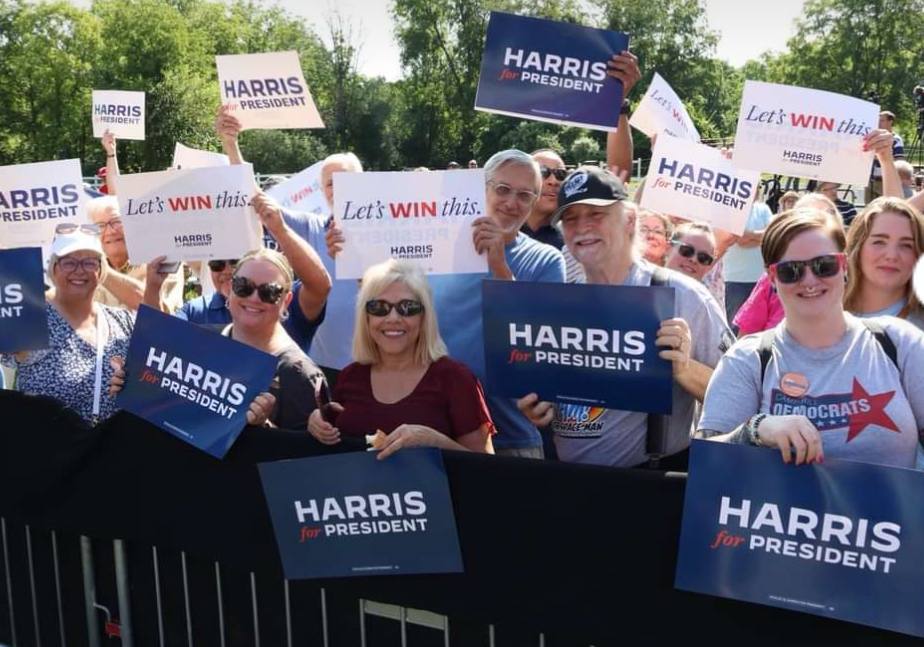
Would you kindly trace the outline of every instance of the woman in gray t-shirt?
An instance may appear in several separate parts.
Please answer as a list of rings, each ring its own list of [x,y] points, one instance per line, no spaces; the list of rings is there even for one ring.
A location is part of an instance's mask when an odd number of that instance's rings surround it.
[[[800,209],[771,223],[765,233],[761,252],[786,314],[784,320],[773,330],[768,363],[763,367],[760,356],[761,334],[748,336],[738,341],[721,360],[707,390],[699,430],[704,437],[729,442],[741,442],[779,449],[785,462],[821,462],[825,457],[844,458],[904,467],[914,467],[919,430],[924,422],[924,371],[919,360],[924,356],[924,333],[905,321],[887,317],[873,320],[896,348],[895,362],[866,324],[843,310],[846,265],[844,232],[817,210]]]

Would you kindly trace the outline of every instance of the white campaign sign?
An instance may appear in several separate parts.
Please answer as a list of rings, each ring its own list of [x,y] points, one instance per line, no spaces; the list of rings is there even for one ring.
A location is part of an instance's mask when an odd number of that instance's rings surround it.
[[[66,222],[85,223],[86,219],[85,205],[89,199],[83,187],[80,163],[79,159],[70,159],[0,167],[0,248],[43,247],[46,255],[57,225]]]
[[[118,139],[145,140],[145,92],[110,90],[92,90],[92,114],[93,134],[94,138],[101,138],[107,129]]]
[[[328,206],[322,190],[320,173],[323,162],[318,162],[267,190],[267,194],[281,204],[283,208],[304,212],[320,214],[329,212]]]
[[[483,169],[445,171],[334,173],[335,217],[346,238],[342,252],[336,258],[336,279],[359,278],[369,266],[393,258],[411,260],[429,274],[482,273],[487,271],[487,258],[476,253],[473,242],[472,222],[485,213],[485,183]]]
[[[191,148],[177,142],[175,145],[172,168],[177,169],[189,169],[222,166],[228,166],[230,161],[227,155],[219,153]]]
[[[735,162],[739,166],[765,172],[864,186],[868,183],[874,154],[862,150],[863,136],[878,127],[879,106],[866,101],[825,91],[746,80],[740,109],[733,153]]]
[[[739,235],[743,233],[759,180],[759,172],[739,169],[718,150],[699,143],[665,135],[657,139],[641,201],[640,207],[695,221],[706,221],[714,227]]]
[[[700,141],[699,134],[683,103],[671,87],[658,73],[654,73],[651,83],[643,98],[633,113],[629,121],[630,125],[650,137],[658,135],[664,132],[674,136],[696,142]]]
[[[323,123],[313,101],[302,72],[297,51],[284,52],[215,56],[222,104],[230,106],[233,114],[237,117],[244,129],[312,128],[324,128]]]
[[[120,176],[118,197],[130,260],[134,263],[145,263],[160,255],[166,255],[169,261],[185,261],[240,258],[246,252],[261,246],[262,234],[261,226],[249,204],[256,190],[251,164],[231,166],[155,172]]]

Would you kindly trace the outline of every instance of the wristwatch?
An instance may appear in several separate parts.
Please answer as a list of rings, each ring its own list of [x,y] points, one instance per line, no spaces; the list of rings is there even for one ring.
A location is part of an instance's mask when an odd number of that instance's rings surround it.
[[[620,111],[619,115],[630,115],[631,111],[629,101],[628,99],[624,99]]]
[[[758,413],[751,417],[746,424],[746,428],[748,440],[752,445],[759,446],[764,446],[758,434],[758,428],[762,421],[767,417],[767,413]]]

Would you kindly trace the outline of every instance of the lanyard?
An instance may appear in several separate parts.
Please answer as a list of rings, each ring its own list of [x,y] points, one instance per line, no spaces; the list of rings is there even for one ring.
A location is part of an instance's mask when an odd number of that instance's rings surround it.
[[[104,308],[100,307],[97,315],[96,330],[96,358],[93,409],[92,411],[94,425],[98,421],[101,405],[101,395],[103,364],[103,358],[105,350],[105,346],[108,339],[108,324]]]

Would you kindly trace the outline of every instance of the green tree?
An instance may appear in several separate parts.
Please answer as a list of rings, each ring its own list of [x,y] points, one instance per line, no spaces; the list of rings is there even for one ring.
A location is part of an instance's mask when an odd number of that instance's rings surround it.
[[[786,53],[773,59],[768,66],[772,80],[802,86],[828,90],[860,98],[867,98],[896,113],[901,124],[910,130],[916,117],[912,102],[912,88],[921,80],[924,57],[924,0],[808,0],[797,24],[797,34],[789,41]]]

